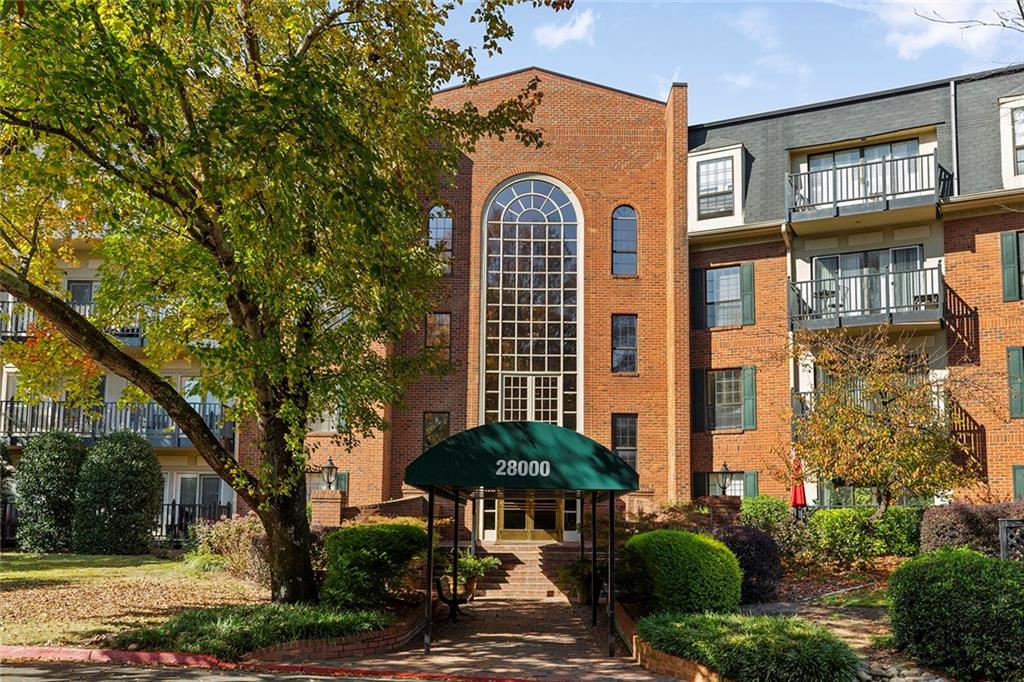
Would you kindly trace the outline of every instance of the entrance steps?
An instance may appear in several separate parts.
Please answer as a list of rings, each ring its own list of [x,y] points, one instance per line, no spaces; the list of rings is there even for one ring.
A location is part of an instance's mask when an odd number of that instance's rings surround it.
[[[579,545],[555,543],[511,543],[491,544],[478,545],[478,553],[497,557],[502,565],[479,579],[473,596],[478,599],[508,599],[531,600],[554,599],[566,602],[567,596],[559,584],[559,568],[579,560]]]

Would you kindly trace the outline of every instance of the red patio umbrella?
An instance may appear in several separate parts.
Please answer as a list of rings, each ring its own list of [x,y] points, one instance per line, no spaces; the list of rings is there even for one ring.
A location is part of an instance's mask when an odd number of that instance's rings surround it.
[[[802,479],[802,468],[800,460],[798,458],[795,462],[794,475],[794,484],[791,493],[790,506],[795,509],[799,509],[807,507],[806,495]]]

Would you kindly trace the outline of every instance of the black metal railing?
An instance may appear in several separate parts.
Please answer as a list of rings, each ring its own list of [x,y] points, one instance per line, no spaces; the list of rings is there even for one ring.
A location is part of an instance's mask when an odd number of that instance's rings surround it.
[[[786,178],[786,202],[790,215],[828,209],[837,215],[841,206],[879,202],[888,202],[905,198],[920,197],[936,202],[951,195],[953,187],[953,175],[940,165],[935,154],[925,154],[910,157],[883,159],[844,166],[833,165],[827,168],[800,172],[788,172]]]
[[[0,505],[0,547],[9,547],[16,544],[16,535],[18,519],[17,508],[12,500],[4,500]]]
[[[943,315],[945,285],[941,269],[937,267],[906,271],[848,275],[804,281],[790,282],[790,300],[789,307],[791,323],[798,324],[814,321],[839,321],[845,318],[888,316],[890,322],[899,322],[902,315],[907,320],[940,319]]]
[[[188,536],[188,530],[192,525],[202,522],[212,524],[224,518],[230,518],[232,513],[231,503],[201,504],[180,504],[172,499],[171,503],[162,505],[160,515],[156,522],[155,536],[158,541],[178,543],[185,541]]]
[[[160,405],[151,402],[133,405],[121,405],[115,402],[107,402],[93,409],[78,407],[62,401],[47,401],[35,403],[14,400],[0,401],[0,433],[13,443],[21,442],[36,435],[56,430],[67,431],[84,438],[94,438],[120,430],[128,430],[144,437],[155,447],[190,447],[191,442]],[[224,421],[224,406],[219,403],[192,403],[193,407],[203,418],[214,433],[222,440],[233,441],[233,423]]]
[[[28,306],[16,300],[2,300],[0,304],[0,340],[23,340],[31,336],[38,319],[36,312]],[[124,340],[141,339],[142,332],[139,324],[114,327],[106,330],[112,335]],[[90,318],[95,316],[96,308],[96,303],[87,303],[83,304],[71,304],[72,308],[85,317]]]

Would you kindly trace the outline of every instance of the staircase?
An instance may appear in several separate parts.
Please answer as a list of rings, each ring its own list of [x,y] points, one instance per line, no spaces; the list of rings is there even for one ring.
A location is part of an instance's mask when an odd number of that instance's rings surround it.
[[[484,544],[478,547],[478,553],[498,557],[502,566],[479,579],[474,595],[476,599],[503,599],[536,600],[552,599],[566,601],[567,597],[558,584],[560,568],[579,559],[579,546],[555,543],[542,544],[526,543]]]

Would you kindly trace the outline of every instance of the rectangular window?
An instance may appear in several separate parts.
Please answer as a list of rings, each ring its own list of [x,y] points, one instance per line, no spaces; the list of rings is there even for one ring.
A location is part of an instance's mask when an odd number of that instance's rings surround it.
[[[698,219],[703,219],[728,216],[734,215],[733,157],[729,157],[698,162],[697,168],[698,190]]]
[[[638,414],[612,414],[612,450],[636,470],[637,462],[637,434]]]
[[[637,315],[628,314],[612,315],[612,373],[637,373]]]
[[[448,412],[423,412],[423,447],[424,451],[440,443],[448,438],[450,434],[450,416]]]
[[[1011,114],[1012,118],[1013,138],[1014,152],[1013,156],[1015,172],[1016,175],[1024,175],[1024,107],[1019,107],[1012,110]]]
[[[745,474],[741,471],[730,471],[730,474],[722,475],[717,472],[713,472],[705,474],[707,478],[707,490],[709,495],[716,496],[734,496],[741,497],[745,496]],[[726,484],[723,490],[722,483]]]
[[[1024,291],[1024,231],[1017,233],[1017,254],[1018,276],[1020,283],[1020,291]]]
[[[637,214],[631,206],[620,206],[614,211],[612,219],[612,274],[616,276],[635,276],[637,272]]]
[[[741,276],[741,266],[736,266],[706,270],[706,323],[708,327],[742,325]]]
[[[740,429],[743,425],[743,397],[741,369],[734,369],[712,370],[707,372],[707,382],[706,391],[708,428],[713,429]]]
[[[425,346],[430,353],[439,357],[449,358],[451,323],[451,314],[446,312],[429,313],[426,318],[425,335]]]
[[[428,240],[430,247],[440,250],[446,263],[445,274],[451,273],[452,245],[453,219],[443,206],[436,206],[431,209],[428,219]]]

